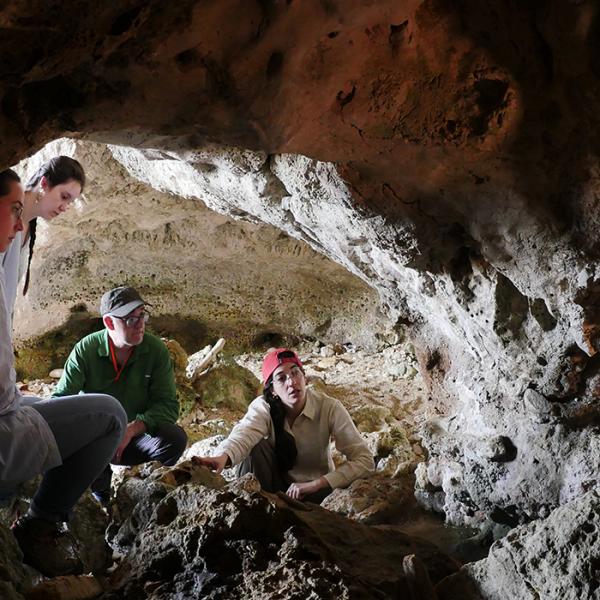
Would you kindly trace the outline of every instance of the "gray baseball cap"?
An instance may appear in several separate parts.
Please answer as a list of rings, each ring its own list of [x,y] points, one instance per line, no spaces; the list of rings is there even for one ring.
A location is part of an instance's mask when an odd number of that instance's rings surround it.
[[[102,316],[109,314],[119,317],[125,317],[138,307],[149,304],[143,300],[137,291],[133,287],[120,286],[107,292],[102,296],[100,304],[100,312]]]

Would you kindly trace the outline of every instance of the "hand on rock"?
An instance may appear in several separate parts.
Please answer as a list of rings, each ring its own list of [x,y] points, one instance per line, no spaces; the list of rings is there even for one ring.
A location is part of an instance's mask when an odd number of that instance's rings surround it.
[[[194,456],[192,460],[195,464],[199,464],[215,471],[220,474],[227,465],[229,458],[226,454],[216,456],[212,457],[206,457]]]
[[[328,485],[327,480],[323,477],[319,478],[319,479],[303,483],[292,483],[287,490],[286,493],[289,497],[299,500],[306,496],[314,493]]]

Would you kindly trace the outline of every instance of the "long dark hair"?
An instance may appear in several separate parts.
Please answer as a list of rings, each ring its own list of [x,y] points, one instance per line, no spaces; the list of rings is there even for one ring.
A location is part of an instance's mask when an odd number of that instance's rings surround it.
[[[297,449],[294,437],[284,429],[285,416],[285,409],[281,400],[273,391],[272,375],[264,386],[263,396],[269,405],[271,416],[273,422],[275,437],[275,455],[277,460],[279,473],[285,478],[288,471],[293,468],[297,457]]]
[[[13,169],[7,169],[0,172],[0,196],[7,196],[10,192],[10,183],[13,182],[19,183],[20,179],[18,175]]]
[[[51,187],[64,183],[72,179],[79,183],[82,191],[85,185],[85,173],[80,163],[76,160],[67,156],[62,155],[53,158],[43,164],[27,182],[25,187],[25,191],[31,191],[39,185],[43,176],[47,179]],[[37,218],[30,220],[29,227],[29,252],[27,268],[23,290],[23,296],[27,293],[30,281],[30,269],[36,237]]]

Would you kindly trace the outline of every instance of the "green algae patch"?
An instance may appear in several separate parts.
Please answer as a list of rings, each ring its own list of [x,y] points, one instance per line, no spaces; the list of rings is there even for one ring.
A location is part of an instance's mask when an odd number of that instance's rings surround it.
[[[234,410],[245,411],[250,402],[259,394],[260,383],[251,372],[231,361],[218,364],[194,383],[194,387],[200,398],[200,403],[203,408],[228,408]]]
[[[52,330],[40,337],[20,343],[15,349],[15,366],[18,379],[45,379],[51,370],[64,367],[65,362],[73,347],[79,340],[87,335],[103,328],[102,320],[79,313],[70,316],[67,322],[58,328]]]

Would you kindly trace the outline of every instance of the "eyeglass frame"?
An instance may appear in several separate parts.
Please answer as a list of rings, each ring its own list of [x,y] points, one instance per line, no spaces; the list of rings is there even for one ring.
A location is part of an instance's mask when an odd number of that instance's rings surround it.
[[[150,317],[150,313],[145,310],[142,314],[138,316],[120,317],[109,313],[107,316],[118,319],[125,323],[125,327],[132,328],[136,326],[140,319],[144,319],[144,324],[147,324]]]

